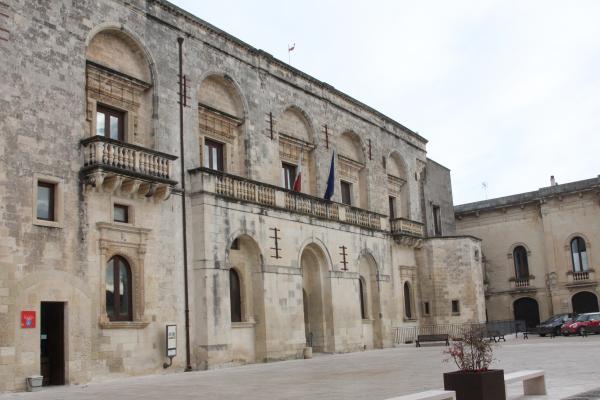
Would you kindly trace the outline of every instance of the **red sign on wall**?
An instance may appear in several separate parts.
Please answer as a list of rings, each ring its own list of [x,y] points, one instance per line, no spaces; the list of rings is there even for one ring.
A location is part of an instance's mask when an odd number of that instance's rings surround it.
[[[34,311],[21,311],[21,328],[35,328],[36,322],[36,312]]]

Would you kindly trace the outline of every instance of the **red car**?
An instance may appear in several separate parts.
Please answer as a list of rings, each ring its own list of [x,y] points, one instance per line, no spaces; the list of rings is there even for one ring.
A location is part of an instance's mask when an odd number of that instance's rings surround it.
[[[581,314],[572,321],[564,324],[561,328],[561,332],[564,336],[568,336],[571,334],[577,334],[582,335],[583,333],[600,332],[600,312],[595,312],[593,313],[589,313]]]

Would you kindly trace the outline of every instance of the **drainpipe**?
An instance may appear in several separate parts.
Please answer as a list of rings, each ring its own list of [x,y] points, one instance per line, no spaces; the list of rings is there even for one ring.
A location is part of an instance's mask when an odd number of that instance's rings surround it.
[[[190,334],[189,311],[188,280],[187,230],[186,223],[186,196],[185,173],[184,140],[183,117],[183,113],[185,101],[185,92],[183,72],[183,65],[182,46],[184,39],[180,37],[177,37],[179,57],[179,105],[180,139],[181,184],[182,192],[181,200],[182,212],[183,246],[184,285],[185,319],[186,351],[186,364],[185,371],[191,371],[192,367],[190,361]]]

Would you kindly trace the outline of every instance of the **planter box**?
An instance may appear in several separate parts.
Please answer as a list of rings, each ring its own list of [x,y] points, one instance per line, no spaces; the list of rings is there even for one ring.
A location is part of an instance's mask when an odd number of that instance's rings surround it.
[[[456,400],[506,400],[505,386],[504,379],[504,374],[503,370],[490,370],[483,372],[466,372],[460,371],[444,373],[444,389],[456,391]]]
[[[31,376],[26,378],[26,389],[28,392],[32,392],[41,390],[43,381],[43,376],[38,375],[36,376]]]

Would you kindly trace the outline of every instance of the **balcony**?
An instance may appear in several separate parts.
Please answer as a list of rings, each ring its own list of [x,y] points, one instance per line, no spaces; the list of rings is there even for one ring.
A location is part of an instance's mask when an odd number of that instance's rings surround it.
[[[419,247],[425,235],[424,232],[424,226],[422,223],[403,218],[395,218],[390,220],[390,229],[395,241],[400,244],[415,247]]]
[[[569,287],[592,286],[598,284],[595,280],[595,273],[593,269],[585,271],[571,271],[567,272],[568,277],[568,281],[567,286]]]
[[[410,235],[422,238],[424,237],[424,225],[419,222],[410,220],[403,218],[395,218],[390,220],[391,226],[391,230],[392,234],[397,235]]]
[[[513,277],[509,279],[510,285],[510,290],[512,291],[516,291],[520,292],[525,291],[535,291],[536,289],[535,288],[531,286],[531,281],[536,277],[532,275],[530,275],[527,277],[517,278]]]
[[[172,163],[177,157],[135,145],[111,139],[101,136],[94,136],[81,141],[84,158],[84,165],[81,171],[81,175],[86,185],[106,192],[112,192],[118,190],[125,194],[135,194],[141,197],[152,197],[160,199],[165,199],[169,197],[171,190],[177,183],[172,177]]]
[[[291,191],[275,186],[224,173],[206,168],[197,168],[189,171],[192,175],[198,175],[201,179],[192,181],[192,191],[204,191],[215,194],[218,196],[284,210],[313,217],[349,224],[375,230],[386,230],[386,216],[366,210],[338,203],[327,201],[323,199],[305,194]]]

